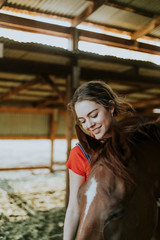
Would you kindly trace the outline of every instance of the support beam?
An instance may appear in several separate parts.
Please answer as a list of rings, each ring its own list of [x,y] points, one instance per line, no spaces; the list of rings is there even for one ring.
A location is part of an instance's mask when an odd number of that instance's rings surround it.
[[[0,16],[0,27],[5,28],[30,32],[35,33],[39,33],[54,36],[65,37],[69,37],[70,33],[70,29],[69,27],[65,27],[58,25],[42,22],[24,18],[13,16],[1,13]]]
[[[49,169],[49,166],[29,166],[31,167],[27,166],[29,167],[19,167],[15,168],[17,167],[9,168],[0,168],[0,171],[13,171],[24,170],[28,170],[43,169]]]
[[[73,57],[72,60],[72,71],[71,76],[72,74],[73,91],[79,86],[80,76],[80,67],[78,65],[78,61],[77,57]],[[72,38],[70,39],[71,43],[71,51],[74,52],[78,51],[78,47],[79,35],[79,31],[77,29],[74,29],[73,33],[72,31]]]
[[[159,107],[160,107],[160,103],[159,99],[160,99],[159,97],[155,97],[155,98],[143,100],[139,100],[138,102],[132,104],[135,109],[141,108],[145,109],[144,108],[146,109],[151,107],[149,106],[155,105]]]
[[[0,10],[3,6],[7,1],[8,0],[0,0]]]
[[[40,82],[40,79],[38,78],[36,78],[32,80],[23,84],[22,85],[17,87],[12,90],[11,90],[4,94],[0,96],[0,102],[4,101],[13,96],[14,95],[18,94],[23,91],[27,90],[33,86]]]
[[[0,106],[0,113],[26,113],[41,114],[52,114],[53,112],[53,108],[43,108],[27,107],[19,107],[13,106],[15,107],[5,106]]]
[[[55,97],[47,97],[40,101],[38,101],[33,105],[36,107],[43,107],[49,105],[50,104],[54,104],[52,103],[56,104],[56,103],[60,104],[59,100],[58,102],[59,97],[57,96]]]
[[[56,92],[59,98],[65,106],[66,102],[62,93],[54,82],[53,79],[52,81],[50,77],[46,75],[42,75],[42,77],[45,81],[53,90],[54,91]]]
[[[87,17],[97,10],[98,8],[102,6],[105,1],[103,0],[97,0],[99,1],[91,2],[90,4],[82,13],[75,17],[72,21],[72,27],[76,27],[78,25],[83,21],[85,21]]]
[[[73,137],[73,124],[74,126],[73,116],[71,112],[69,111],[67,111],[67,125],[66,134],[67,144],[67,148],[66,161],[68,160],[71,148],[71,141]],[[73,93],[73,88],[72,77],[69,75],[67,79],[67,103],[69,103],[72,97]],[[66,189],[65,204],[65,208],[67,208],[69,199],[69,173],[67,168],[66,170]]]
[[[132,33],[127,30],[123,30],[117,27],[112,27],[108,25],[108,26],[95,23],[82,22],[84,23],[84,24],[95,27],[102,29],[105,31],[116,32],[114,33],[124,34],[130,36],[131,34]],[[123,5],[117,5],[117,8],[120,9],[131,12],[136,13],[140,15],[146,16],[150,18],[153,18],[154,16],[154,14],[150,12],[139,11],[130,7],[130,8]],[[14,11],[18,13],[24,13],[24,10],[13,7],[3,6],[3,9],[9,11]],[[58,19],[61,20],[67,21],[71,21],[71,19],[66,17],[58,16]],[[53,15],[42,13],[39,12],[40,16],[42,14],[43,17],[53,17]],[[31,10],[27,10],[27,14],[32,15],[38,14],[37,13]],[[147,39],[152,41],[157,40],[154,37],[148,36],[147,35]],[[106,3],[106,0],[104,4],[107,5],[107,3],[114,7],[114,5],[113,3],[108,3],[108,0]],[[49,52],[51,52],[53,50],[50,48]],[[11,2],[9,5],[11,6]],[[115,3],[115,7],[116,9],[116,5]],[[61,49],[57,50],[60,51],[60,50]],[[11,42],[9,45],[10,46]],[[40,52],[40,49],[39,50]],[[113,6],[112,5],[113,4]]]
[[[52,64],[48,64],[39,62],[35,62],[23,60],[20,61],[15,59],[0,59],[0,71],[5,72],[11,73],[26,74],[26,75],[33,74],[39,74],[37,73],[44,74],[60,76],[59,75],[64,77],[68,75],[68,73],[72,74],[72,68],[71,66]],[[151,84],[151,86],[158,86],[160,83],[160,77],[151,77],[139,76],[129,75],[122,73],[117,73],[109,71],[101,70],[93,68],[89,68],[81,67],[80,77],[82,80],[86,80],[97,79],[102,78],[103,80],[112,79],[110,80],[129,81],[133,84],[135,82],[138,84]],[[96,66],[96,62],[100,62],[105,63],[109,62],[117,64],[121,64],[127,66],[136,66],[139,68],[151,69],[160,71],[160,66],[158,65],[147,62],[122,59],[114,57],[104,56],[100,56],[92,54],[76,54],[78,61],[83,60],[92,60],[92,66]]]
[[[160,25],[160,17],[155,17],[157,18],[152,19],[152,21],[151,21],[143,27],[141,28],[137,31],[132,34],[131,35],[131,39],[134,40],[135,40],[143,36],[148,34],[149,33],[158,26]]]
[[[53,156],[54,152],[54,142],[55,138],[58,125],[57,113],[58,115],[57,109],[54,109],[52,115],[51,113],[50,122],[50,134],[51,146],[51,150],[50,165],[50,172],[53,172],[54,170],[54,160]]]
[[[10,29],[14,29],[31,32],[45,34],[55,36],[59,36],[67,38],[70,38],[72,34],[73,28],[74,27],[64,27],[57,25],[46,23],[44,23],[32,20],[8,15],[4,14],[0,14],[0,27],[8,28]],[[109,35],[90,32],[89,31],[79,30],[80,41],[81,40],[97,43],[105,44],[109,46],[111,46],[123,48],[144,52],[155,54],[159,54],[160,56],[160,47],[154,46],[149,44],[141,43],[137,43],[136,47],[135,45],[135,41],[116,37],[109,36]]]
[[[58,77],[66,77],[67,74],[71,72],[71,68],[72,69],[70,65],[55,64],[49,63],[40,62],[25,60],[14,59],[8,58],[2,58],[4,59],[0,59],[0,71],[8,72],[13,73],[23,74],[28,75],[34,74],[39,75],[43,74],[45,75],[54,74]]]
[[[79,33],[79,40],[95,43],[99,44],[103,44],[109,46],[121,48],[138,51],[143,52],[160,55],[160,47],[144,43],[142,43],[136,42],[136,45],[134,40],[130,40],[117,37],[111,36],[104,34],[98,33],[82,30],[80,28]]]

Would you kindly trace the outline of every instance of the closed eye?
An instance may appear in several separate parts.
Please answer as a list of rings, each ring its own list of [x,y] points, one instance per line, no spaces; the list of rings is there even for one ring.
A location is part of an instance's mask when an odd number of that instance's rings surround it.
[[[86,122],[84,121],[80,121],[80,124],[84,124]]]
[[[112,221],[114,221],[120,219],[124,214],[124,210],[125,209],[121,208],[116,210],[111,214],[109,215],[104,224],[107,225]]]
[[[98,115],[98,113],[96,114],[90,117],[95,118],[98,116]]]

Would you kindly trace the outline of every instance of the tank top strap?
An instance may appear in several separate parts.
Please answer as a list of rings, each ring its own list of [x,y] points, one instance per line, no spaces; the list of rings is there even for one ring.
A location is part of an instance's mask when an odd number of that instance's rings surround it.
[[[90,165],[91,163],[91,159],[90,155],[86,153],[81,144],[79,142],[75,144],[78,145],[84,154]]]

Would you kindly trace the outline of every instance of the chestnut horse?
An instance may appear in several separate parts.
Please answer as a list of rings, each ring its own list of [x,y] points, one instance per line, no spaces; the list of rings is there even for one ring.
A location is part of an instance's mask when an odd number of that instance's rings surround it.
[[[135,117],[134,118],[126,119],[119,123],[114,124],[111,138],[107,139],[102,143],[83,133],[81,129],[77,126],[77,135],[81,144],[87,153],[91,155],[91,170],[87,181],[79,189],[78,197],[80,208],[80,220],[76,240],[160,240],[160,231],[156,231],[156,227],[158,223],[158,212],[157,199],[160,198],[160,121],[147,122],[149,119]]]

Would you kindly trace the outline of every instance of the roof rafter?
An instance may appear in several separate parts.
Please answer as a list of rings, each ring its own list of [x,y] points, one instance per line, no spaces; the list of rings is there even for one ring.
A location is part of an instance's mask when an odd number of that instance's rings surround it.
[[[132,104],[135,109],[140,108],[146,108],[144,107],[148,108],[151,104],[152,107],[152,105],[156,105],[160,107],[159,97],[155,97],[155,98],[143,100],[139,100],[139,101]]]
[[[80,14],[73,19],[72,22],[72,27],[76,27],[78,25],[83,21],[85,21],[85,19],[100,7],[104,4],[105,0],[98,0],[100,1],[91,2],[89,6]]]
[[[66,75],[67,76],[72,73],[72,69],[70,65],[55,64],[51,64],[39,62],[24,60],[18,61],[20,60],[14,59],[6,58],[4,59],[0,59],[0,71],[4,72],[13,73],[24,74],[28,75],[32,74],[39,75],[53,75],[60,76],[66,78]],[[80,75],[82,79],[88,79],[86,80],[97,78],[97,79],[100,77],[104,79],[116,79],[120,81],[123,80],[130,80],[130,82],[137,82],[137,84],[144,83],[142,84],[147,84],[149,83],[156,86],[157,83],[157,86],[160,82],[160,81],[159,77],[150,77],[129,75],[122,73],[118,73],[109,71],[99,70],[81,67]],[[128,61],[124,59],[113,58],[109,57],[104,57],[93,55],[90,56],[86,55],[86,56],[82,54],[83,55],[80,55],[82,59],[94,59],[96,64],[96,61],[108,62],[117,63],[121,63],[127,66],[136,66],[145,68],[150,69],[160,70],[160,66],[146,62],[134,61]]]
[[[68,38],[72,36],[73,28],[71,27],[66,27],[60,26],[53,24],[45,23],[28,19],[21,18],[19,17],[11,16],[4,14],[0,14],[0,26],[3,27],[20,30],[32,32],[37,33],[41,33],[50,35],[55,36],[68,37]],[[105,44],[110,46],[114,46],[122,48],[144,52],[155,54],[159,54],[160,56],[160,47],[155,46],[148,44],[135,42],[134,40],[130,40],[116,37],[110,36],[106,34],[95,33],[90,31],[81,30],[77,30],[79,31],[79,40],[89,41],[91,42]]]
[[[59,104],[62,102],[58,101],[59,99],[59,97],[57,96],[55,97],[47,97],[40,101],[35,102],[34,105],[36,107],[44,107],[48,105],[55,104]]]
[[[0,96],[0,102],[3,101],[4,101],[11,97],[12,96],[17,94],[25,90],[27,90],[33,86],[34,85],[38,83],[39,83],[40,79],[38,78],[36,78],[32,80],[23,84],[22,85],[15,88]]]
[[[139,42],[135,42],[134,40],[130,40],[117,37],[111,36],[104,34],[97,33],[83,30],[79,30],[79,39],[83,41],[86,41],[95,43],[102,44],[109,46],[118,47],[127,49],[132,50],[154,54],[160,55],[160,47],[159,47],[152,45]]]
[[[25,107],[9,106],[0,106],[0,112],[7,113],[5,112],[16,113],[29,113],[38,114],[36,113],[41,114],[52,114],[53,112],[53,108],[43,108],[29,107]]]
[[[19,17],[1,13],[0,16],[0,27],[9,28],[9,29],[20,30],[35,33],[40,33],[44,34],[57,36],[68,37],[70,36],[70,28],[54,24],[47,23],[43,22]]]
[[[64,98],[62,93],[54,82],[49,76],[45,75],[40,75],[42,76],[42,80],[43,78],[47,84],[56,92],[60,100],[65,104],[66,104],[66,102]]]
[[[0,0],[0,8],[2,8],[6,1],[7,2],[6,0],[5,0]]]
[[[85,21],[87,19],[84,19],[83,22],[83,24],[89,25],[91,26],[100,28],[106,31],[109,31],[121,34],[125,34],[129,36],[131,35],[131,31],[130,33],[129,30],[111,26],[104,24],[106,25],[95,23],[91,23],[93,22],[87,23],[89,22]],[[23,9],[16,8],[14,5],[14,7],[10,7],[5,5],[4,7],[3,5],[3,9],[9,11],[15,11],[19,13],[24,13],[25,10]],[[73,21],[72,19],[67,17],[56,15],[56,18],[61,19],[59,20],[69,21]],[[47,13],[43,13],[39,12],[39,15],[42,16],[46,17],[55,18],[55,16],[52,15]],[[35,14],[37,13],[31,9],[29,10],[27,8],[26,12],[30,15]],[[144,15],[153,19],[154,15],[150,13],[143,14],[142,12],[142,15]],[[134,10],[131,8],[126,7],[125,10],[131,12],[135,12],[136,14],[136,10]],[[143,37],[151,40],[156,40],[156,38],[155,37],[147,36],[148,37]],[[119,9],[123,9],[124,11],[124,7],[119,7]],[[107,5],[106,1],[105,0],[104,4]],[[141,12],[137,12],[139,13],[140,16],[141,14]],[[92,1],[93,3],[93,0],[89,0]],[[11,4],[12,3],[8,4],[11,5]]]
[[[135,40],[143,36],[148,34],[149,33],[158,26],[160,25],[160,17],[155,17],[157,18],[154,18],[147,24],[143,27],[141,28],[137,31],[131,34],[131,39],[134,40]]]

